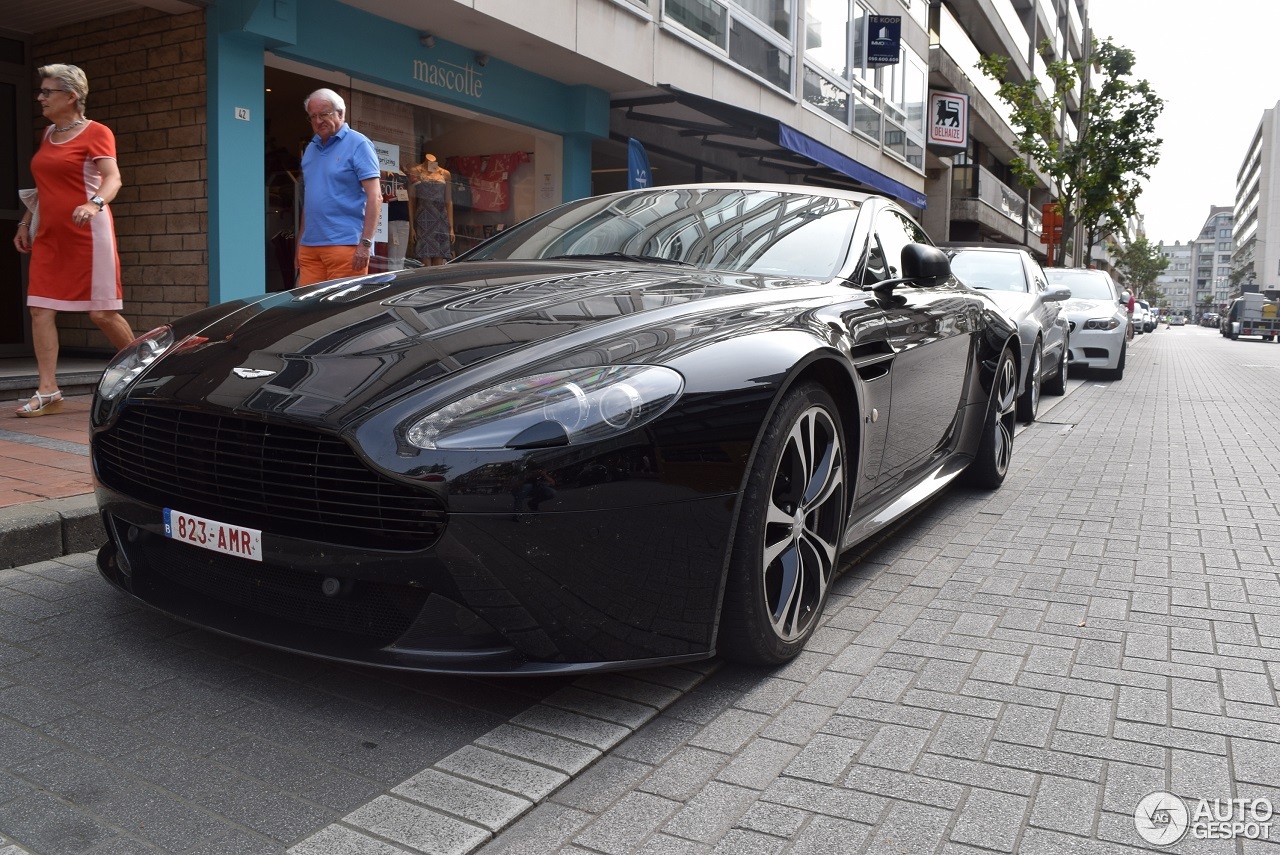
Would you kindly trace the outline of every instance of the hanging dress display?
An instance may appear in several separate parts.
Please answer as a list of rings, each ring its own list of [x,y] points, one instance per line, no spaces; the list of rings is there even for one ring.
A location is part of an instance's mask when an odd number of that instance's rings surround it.
[[[416,237],[414,255],[419,258],[450,258],[452,254],[450,236],[449,191],[447,176],[442,180],[424,180],[415,182],[411,187],[414,200],[414,226]]]

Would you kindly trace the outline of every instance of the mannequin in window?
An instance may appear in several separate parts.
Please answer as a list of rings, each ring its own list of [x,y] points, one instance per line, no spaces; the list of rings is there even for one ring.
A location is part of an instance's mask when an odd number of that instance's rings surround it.
[[[452,198],[449,172],[441,167],[432,153],[424,153],[423,162],[410,168],[411,191],[409,197],[414,235],[415,256],[425,264],[432,266],[442,264],[453,256],[451,246],[454,239],[454,228]]]

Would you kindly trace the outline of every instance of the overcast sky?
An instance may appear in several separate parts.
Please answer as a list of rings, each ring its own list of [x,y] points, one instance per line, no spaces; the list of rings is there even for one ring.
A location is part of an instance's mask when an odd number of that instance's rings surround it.
[[[1280,14],[1272,0],[1214,0],[1210,4],[1185,1],[1153,2],[1139,0],[1088,0],[1090,21],[1099,40],[1111,36],[1116,44],[1133,50],[1137,61],[1135,78],[1148,80],[1166,104],[1155,130],[1163,140],[1160,159],[1138,202],[1151,242],[1187,242],[1197,236],[1211,205],[1234,206],[1235,178],[1265,109],[1274,108],[1280,99],[1280,52],[1274,39]]]

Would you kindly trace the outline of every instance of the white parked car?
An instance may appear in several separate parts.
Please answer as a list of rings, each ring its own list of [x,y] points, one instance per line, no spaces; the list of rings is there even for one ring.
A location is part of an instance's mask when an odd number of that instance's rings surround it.
[[[1130,320],[1135,335],[1139,335],[1147,332],[1146,321],[1149,310],[1148,304],[1140,300],[1135,300],[1132,314]]]
[[[1063,312],[1070,323],[1070,364],[1074,366],[1103,369],[1111,379],[1122,379],[1125,364],[1129,322],[1127,307],[1128,293],[1122,296],[1109,274],[1100,270],[1075,268],[1047,268],[1046,273],[1052,286],[1066,287],[1072,292],[1072,298],[1063,304]]]

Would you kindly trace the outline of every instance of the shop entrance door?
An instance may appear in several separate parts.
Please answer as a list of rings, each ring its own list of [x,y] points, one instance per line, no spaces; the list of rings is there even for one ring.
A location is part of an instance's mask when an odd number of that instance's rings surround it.
[[[30,72],[0,61],[0,182],[0,276],[0,357],[29,356],[27,313],[25,309],[25,256],[16,251],[11,238],[24,209],[18,197],[18,188],[31,186],[29,176],[32,124]]]

